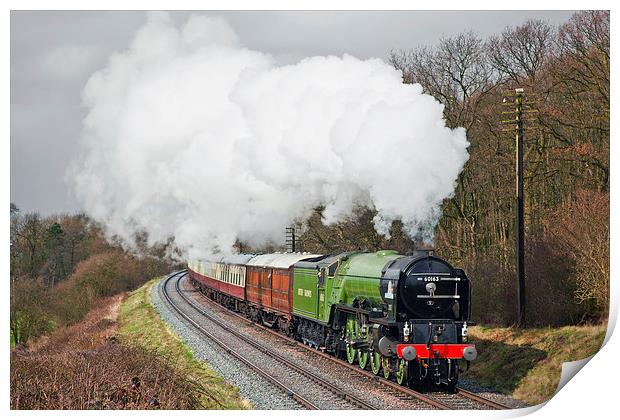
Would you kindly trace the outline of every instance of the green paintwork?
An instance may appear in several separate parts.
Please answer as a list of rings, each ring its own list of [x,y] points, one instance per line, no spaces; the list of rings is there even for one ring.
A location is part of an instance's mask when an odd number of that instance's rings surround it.
[[[400,256],[394,251],[379,251],[375,253],[362,253],[353,255],[348,259],[342,263],[335,277],[335,281],[334,292],[339,292],[338,296],[334,293],[331,297],[331,301],[335,303],[341,302],[348,304],[352,304],[354,299],[359,298],[364,298],[373,303],[378,305],[381,301],[380,290],[380,283],[381,271],[386,264]]]
[[[332,305],[338,303],[352,304],[354,299],[363,298],[378,305],[381,301],[380,292],[380,283],[381,271],[386,264],[400,256],[394,251],[379,251],[375,253],[358,253],[349,255],[346,259],[342,260],[334,276],[330,278],[325,270],[324,281],[322,287],[318,286],[317,269],[300,268],[294,267],[293,314],[315,320],[325,324],[329,322]]]
[[[317,284],[317,270],[301,268],[294,268],[294,275],[293,304],[293,314],[317,320],[321,320],[325,317],[320,316],[325,310],[319,311],[320,294],[323,296],[322,304],[325,304],[326,291],[331,289],[332,281],[325,281],[323,287],[319,288]]]

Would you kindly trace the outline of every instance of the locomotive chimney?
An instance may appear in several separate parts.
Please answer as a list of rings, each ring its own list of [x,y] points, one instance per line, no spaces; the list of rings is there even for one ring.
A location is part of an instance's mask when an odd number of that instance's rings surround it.
[[[422,252],[426,254],[426,256],[433,256],[434,254],[434,248],[430,246],[426,246],[422,245],[424,246],[415,247],[405,255],[412,255],[416,252]]]

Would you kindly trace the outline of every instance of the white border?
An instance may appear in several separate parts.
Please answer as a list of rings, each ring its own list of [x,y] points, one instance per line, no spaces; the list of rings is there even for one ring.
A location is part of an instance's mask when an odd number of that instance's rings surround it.
[[[10,10],[47,10],[51,8],[61,10],[140,10],[144,9],[159,10],[390,10],[446,10],[461,10],[466,6],[471,10],[514,10],[516,5],[521,10],[547,10],[612,9],[612,39],[616,40],[615,3],[609,1],[593,0],[588,2],[567,0],[561,2],[524,0],[518,3],[490,1],[462,2],[453,1],[417,3],[400,0],[389,0],[377,1],[361,0],[353,2],[317,0],[303,0],[293,1],[275,0],[258,2],[235,0],[217,0],[209,1],[183,0],[173,1],[154,0],[147,2],[111,0],[83,2],[64,0],[52,2],[40,0],[20,1],[10,0],[5,2],[3,56],[8,58],[10,51]],[[593,357],[586,367],[540,410],[530,414],[534,418],[547,418],[552,416],[591,418],[617,412],[616,405],[617,397],[616,384],[620,375],[619,363],[616,357],[620,352],[617,336],[610,336],[616,321],[618,304],[618,264],[617,227],[618,177],[614,168],[611,172],[611,224],[612,240],[611,247],[612,299],[607,342],[603,349]],[[179,415],[201,418],[205,416],[218,419],[232,416],[259,418],[276,417],[287,418],[293,413],[257,411],[242,412],[185,412]],[[5,180],[2,184],[2,195],[9,199],[9,170],[10,160],[9,145],[10,131],[9,122],[10,102],[5,99],[2,119],[6,134],[2,155]],[[422,412],[420,416],[436,418],[473,417],[512,417],[525,414],[532,410],[519,410],[507,412]],[[5,339],[4,366],[3,408],[8,411],[9,399],[8,293],[3,294],[5,321],[1,336]],[[126,416],[140,418],[166,418],[172,413],[160,412],[90,412],[86,415],[95,417]],[[54,418],[66,417],[82,417],[87,414],[83,412],[14,412],[6,413],[19,418],[46,416]],[[8,287],[9,249],[7,236],[1,245],[5,257],[3,267],[6,292]],[[9,98],[10,72],[8,62],[3,68],[5,82],[1,88],[5,98]],[[337,412],[338,417],[374,417],[377,413]],[[295,418],[325,416],[325,413],[295,412]],[[611,144],[611,161],[618,162],[618,145]],[[612,70],[617,69],[615,41],[612,41]],[[380,415],[401,416],[412,416],[418,414],[411,412],[391,412]],[[616,76],[617,71],[612,71],[611,96],[614,99]],[[611,117],[611,138],[615,138],[616,125]],[[612,116],[618,115],[616,102],[612,101]],[[2,222],[8,237],[8,217]]]

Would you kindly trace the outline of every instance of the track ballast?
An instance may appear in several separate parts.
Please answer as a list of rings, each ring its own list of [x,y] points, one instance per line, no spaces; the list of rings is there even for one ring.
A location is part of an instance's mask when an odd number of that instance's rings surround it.
[[[210,339],[223,347],[230,354],[238,354],[242,362],[258,372],[301,404],[304,408],[317,409],[504,409],[511,408],[463,390],[456,394],[438,393],[422,393],[386,380],[330,355],[306,346],[290,338],[249,320],[213,302],[192,288],[189,282],[182,282],[185,274],[181,272],[166,278],[164,288],[166,298],[181,316]],[[182,304],[189,306],[194,313],[191,317],[184,314],[177,303],[171,301],[168,285],[174,278],[174,290]],[[261,358],[248,357],[244,351],[234,350],[230,336],[262,355]],[[294,386],[287,384],[303,382],[303,388],[296,390]],[[279,366],[274,373],[268,369]],[[265,359],[272,362],[263,365]],[[218,335],[212,333],[219,330]],[[205,327],[210,327],[208,332]]]

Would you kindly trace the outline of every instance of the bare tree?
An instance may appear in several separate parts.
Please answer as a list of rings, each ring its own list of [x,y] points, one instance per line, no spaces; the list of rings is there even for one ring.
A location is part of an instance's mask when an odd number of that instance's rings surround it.
[[[553,27],[543,20],[529,20],[524,24],[517,27],[508,27],[498,36],[491,37],[487,43],[487,47],[492,65],[504,76],[517,83],[527,82],[533,86],[539,74],[554,54],[554,43],[555,31]]]
[[[560,51],[566,58],[565,64],[569,65],[565,70],[565,74],[571,74],[571,80],[586,87],[595,87],[606,102],[609,103],[610,69],[610,11],[584,11],[573,15],[569,22],[560,27],[557,45]]]
[[[481,100],[496,84],[496,78],[484,48],[484,42],[472,31],[459,34],[453,37],[441,39],[439,45],[433,48],[425,47],[409,50],[390,51],[389,59],[391,64],[403,72],[403,82],[408,83],[419,83],[423,88],[425,92],[433,96],[445,105],[445,115],[450,126],[462,126],[469,129],[473,123],[473,119]]]
[[[584,11],[574,14],[570,21],[560,27],[556,44],[559,53],[549,67],[549,80],[544,96],[545,100],[540,102],[540,115],[539,122],[558,143],[555,156],[570,168],[573,176],[589,183],[593,187],[601,191],[609,191],[610,111],[610,66],[609,62],[610,52],[609,11]]]
[[[45,258],[44,249],[44,236],[48,221],[42,219],[38,213],[30,213],[17,220],[14,233],[15,237],[15,242],[14,246],[18,247],[21,251],[16,251],[17,265],[21,265],[20,272],[25,273],[32,277],[36,277]]]

